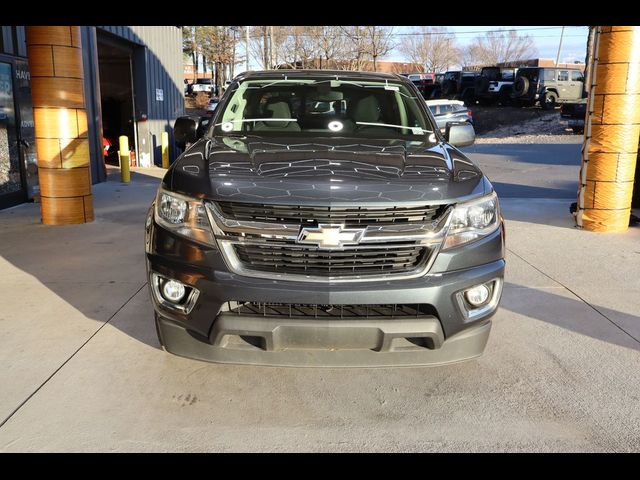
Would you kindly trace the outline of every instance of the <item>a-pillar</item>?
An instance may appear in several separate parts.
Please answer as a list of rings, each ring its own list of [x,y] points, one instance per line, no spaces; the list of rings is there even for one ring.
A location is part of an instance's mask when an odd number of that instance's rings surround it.
[[[30,69],[39,175],[42,221],[46,224],[75,224],[93,221],[93,202],[92,198],[87,118],[85,106],[81,39],[79,26],[27,26],[26,31],[27,50]]]
[[[591,231],[610,232],[627,230],[629,224],[635,169],[640,133],[640,26],[601,26],[596,29],[594,66],[585,126],[585,134],[576,219],[577,225]]]

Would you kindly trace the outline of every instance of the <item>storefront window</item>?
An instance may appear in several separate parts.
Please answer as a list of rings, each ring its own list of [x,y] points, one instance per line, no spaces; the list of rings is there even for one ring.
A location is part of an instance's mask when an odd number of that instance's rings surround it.
[[[18,192],[22,190],[19,161],[19,155],[17,143],[14,105],[12,69],[10,64],[0,62],[0,201],[3,195]]]

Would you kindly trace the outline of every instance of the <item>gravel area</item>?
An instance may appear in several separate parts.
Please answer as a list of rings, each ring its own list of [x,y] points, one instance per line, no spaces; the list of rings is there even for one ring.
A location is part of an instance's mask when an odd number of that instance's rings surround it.
[[[544,112],[540,111],[539,116],[496,128],[477,136],[476,143],[525,143],[529,144],[546,143],[582,143],[583,136],[578,134],[574,134],[571,130],[560,123],[559,110],[551,112]]]

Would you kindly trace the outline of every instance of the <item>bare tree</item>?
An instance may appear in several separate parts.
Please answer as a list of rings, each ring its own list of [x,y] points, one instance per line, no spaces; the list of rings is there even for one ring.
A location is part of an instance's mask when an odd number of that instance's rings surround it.
[[[344,47],[345,43],[342,37],[342,31],[340,27],[336,26],[321,26],[317,27],[311,27],[313,32],[317,37],[316,43],[320,61],[319,68],[323,68],[323,61],[326,68],[330,68],[332,62],[335,63],[334,60],[342,58],[346,52]]]
[[[478,59],[483,55],[480,52],[480,47],[476,44],[472,44],[459,48],[459,63],[463,70],[475,65],[477,65],[480,63]]]
[[[198,70],[199,58],[200,51],[199,46],[196,40],[196,32],[199,27],[193,26],[182,26],[183,46],[183,53],[191,57],[194,69],[193,73],[194,77],[193,79],[195,83],[197,75]]]
[[[365,51],[371,58],[373,62],[373,70],[377,72],[377,61],[379,57],[383,57],[389,53],[395,46],[393,39],[393,27],[379,26],[364,26],[364,33],[367,47]]]
[[[428,72],[439,72],[447,70],[451,64],[457,63],[461,53],[457,45],[455,35],[449,31],[446,27],[437,27],[421,26],[406,36],[402,38],[398,48],[405,58],[413,63],[423,65]]]
[[[368,48],[365,31],[365,27],[359,26],[344,26],[340,28],[343,36],[345,36],[347,41],[347,51],[345,52],[345,56],[348,61],[342,64],[342,69],[355,70],[363,70],[367,60]]]
[[[536,57],[538,53],[532,38],[528,35],[519,35],[516,30],[504,30],[497,32],[489,32],[484,36],[477,36],[474,43],[475,47],[474,53],[476,62],[485,65],[493,65],[497,63],[508,62],[512,62]]]
[[[217,93],[222,92],[221,88],[231,71],[231,65],[235,63],[235,43],[237,39],[232,27],[222,26],[205,26],[199,27],[198,34],[198,45],[205,59],[213,66],[214,77]]]

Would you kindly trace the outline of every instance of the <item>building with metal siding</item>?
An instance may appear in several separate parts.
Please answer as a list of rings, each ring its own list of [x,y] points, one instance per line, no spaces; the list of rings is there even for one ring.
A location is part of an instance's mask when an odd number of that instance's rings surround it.
[[[98,70],[102,72],[101,64],[117,50],[130,59],[133,105],[134,111],[132,115],[134,126],[133,134],[129,137],[129,144],[135,148],[136,158],[141,162],[147,161],[153,164],[161,164],[161,133],[167,131],[170,137],[169,146],[171,160],[177,156],[172,134],[172,127],[176,118],[184,113],[182,62],[182,37],[181,28],[176,26],[99,26],[97,27],[83,27],[83,40],[86,36],[87,46],[83,52],[86,71],[98,65]],[[104,105],[99,105],[97,100],[102,95],[98,95],[87,108],[93,118],[101,118],[106,116],[104,111],[100,112]],[[101,78],[89,79],[87,74],[84,80],[89,83],[86,89],[95,92],[100,90]],[[93,175],[93,182],[102,181],[101,172],[97,169]],[[104,125],[96,125],[96,142],[99,146],[97,135]],[[112,52],[105,52],[110,48]]]
[[[88,163],[92,183],[106,181],[105,158],[103,154],[103,133],[107,133],[116,150],[119,135],[126,135],[138,164],[161,164],[161,138],[163,132],[168,132],[170,160],[175,159],[178,153],[173,142],[172,126],[176,118],[184,113],[182,49],[181,26],[84,26],[80,29],[80,41],[73,46],[79,49],[83,68],[84,98],[87,120]],[[36,166],[42,162],[37,154],[31,94],[31,54],[27,46],[28,26],[2,26],[0,32],[0,61],[5,87],[0,96],[0,127],[4,133],[0,142],[0,208],[26,201],[39,194],[38,178],[40,173]],[[46,27],[54,30],[62,27]]]

